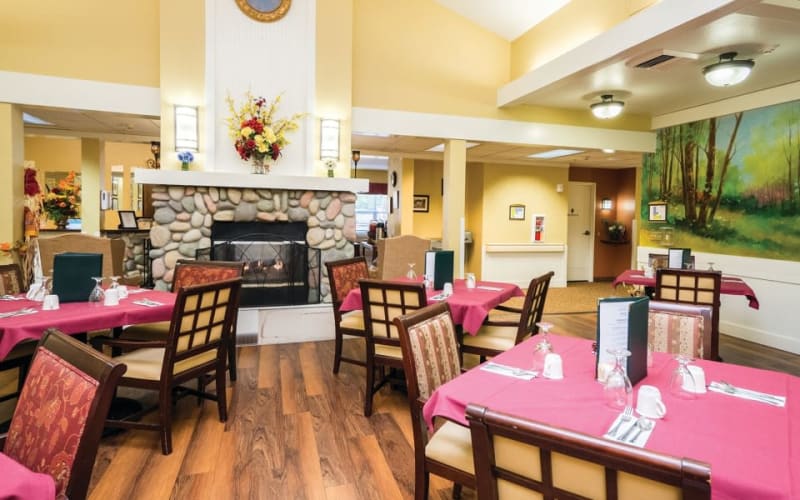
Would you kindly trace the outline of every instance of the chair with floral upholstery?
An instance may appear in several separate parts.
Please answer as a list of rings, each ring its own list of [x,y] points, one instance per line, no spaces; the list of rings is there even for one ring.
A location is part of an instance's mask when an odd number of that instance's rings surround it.
[[[423,417],[423,406],[437,388],[461,374],[461,368],[456,329],[451,317],[449,305],[445,302],[439,302],[394,320],[400,341],[410,407],[414,440],[415,460],[415,497],[419,500],[428,498],[430,472],[454,481],[454,496],[459,496],[462,484],[474,488],[475,482],[470,433],[468,427],[447,420],[430,435]]]
[[[18,344],[11,350],[7,356],[0,361],[0,371],[18,369],[17,384],[17,390],[11,393],[0,395],[0,403],[17,397],[22,389],[26,374],[35,349],[37,344],[35,341],[23,341]],[[7,265],[0,265],[0,295],[16,295],[25,292],[24,283],[22,276],[21,270],[18,264],[9,264]]]
[[[105,344],[124,349],[137,349],[114,358],[114,360],[126,364],[129,370],[120,382],[120,386],[158,391],[158,404],[118,420],[106,419],[106,426],[113,427],[154,430],[160,433],[163,454],[168,455],[172,452],[172,416],[174,393],[178,395],[190,394],[217,402],[220,422],[225,422],[227,418],[226,377],[226,352],[233,322],[238,306],[241,277],[199,285],[181,287],[178,292],[168,333],[166,339],[149,342],[105,339]],[[182,386],[188,381],[202,378],[211,371],[215,374],[216,393],[212,394]],[[140,417],[156,408],[159,412],[159,419],[154,423],[135,421]]]
[[[106,416],[118,382],[126,369],[125,365],[111,360],[74,339],[54,329],[49,329],[44,334],[38,346],[10,425],[8,434],[0,438],[0,448],[4,453],[32,471],[52,475],[56,484],[56,498],[82,499],[86,496]]]
[[[385,375],[385,368],[396,369],[403,369],[402,352],[393,319],[428,305],[423,283],[391,282],[375,280],[361,280],[360,284],[365,330],[365,353],[366,381],[364,415],[369,417],[372,412],[372,400],[374,395],[384,385],[390,381],[390,377]],[[375,383],[375,369],[380,369],[382,377]]]
[[[177,261],[173,272],[172,291],[174,292],[182,287],[190,286],[241,277],[244,270],[244,262],[238,261],[234,262],[228,261],[203,261],[182,259]],[[132,325],[124,330],[120,338],[127,340],[137,340],[148,341],[165,339],[170,327],[169,321]],[[231,381],[236,381],[237,377],[236,350],[236,318],[232,328],[231,343],[228,347],[229,367],[229,374]]]
[[[656,498],[679,498],[697,500],[711,499],[711,469],[709,464],[691,459],[671,456],[503,413],[475,404],[469,404],[466,411],[471,433],[478,498],[485,500],[528,498],[604,498],[610,500]]]
[[[325,263],[330,287],[335,324],[335,348],[333,368],[333,374],[338,373],[341,361],[365,367],[365,361],[342,356],[344,335],[364,338],[366,335],[362,311],[358,310],[343,313],[339,310],[344,299],[351,290],[359,288],[359,280],[370,278],[366,259],[362,256]]]
[[[648,331],[648,345],[654,352],[662,352],[684,356],[690,359],[710,359],[711,345],[711,329],[713,314],[712,306],[653,301],[649,301]]]

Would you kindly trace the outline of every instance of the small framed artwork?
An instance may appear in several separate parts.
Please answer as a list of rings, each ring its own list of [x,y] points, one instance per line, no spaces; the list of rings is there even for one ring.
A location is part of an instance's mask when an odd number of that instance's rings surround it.
[[[251,18],[261,22],[271,22],[279,20],[286,15],[291,5],[291,0],[235,0],[241,11]]]
[[[661,201],[659,202],[653,202],[649,203],[649,212],[648,221],[653,222],[667,222],[667,203]]]
[[[525,220],[525,205],[519,204],[513,204],[509,206],[509,220]]]
[[[413,195],[413,212],[429,212],[429,195]]]
[[[138,226],[136,218],[136,212],[129,210],[118,210],[118,214],[120,222],[119,229],[138,229]]]

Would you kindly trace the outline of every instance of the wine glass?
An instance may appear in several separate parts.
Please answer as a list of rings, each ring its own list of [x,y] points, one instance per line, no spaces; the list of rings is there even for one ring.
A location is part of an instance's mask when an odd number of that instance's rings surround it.
[[[102,287],[102,283],[103,277],[91,277],[96,281],[95,286],[90,293],[88,300],[91,303],[96,305],[103,303],[105,297],[105,293]]]
[[[678,355],[674,357],[678,365],[671,375],[670,384],[670,392],[672,395],[682,399],[693,399],[696,397],[697,387],[695,379],[688,367],[691,360],[688,356]]]
[[[548,336],[549,330],[553,327],[552,323],[546,322],[535,323],[541,334],[539,342],[535,345],[533,356],[533,365],[532,370],[539,373],[542,373],[544,368],[546,355],[554,352],[553,347],[549,340]]]
[[[34,301],[43,302],[46,296],[51,293],[51,277],[47,276],[42,276],[40,286],[36,291],[32,299]]]
[[[714,262],[708,262],[708,271],[716,271],[716,269],[714,267]]]
[[[630,356],[631,352],[626,349],[608,349],[607,352],[615,357],[615,364],[613,368],[609,373],[606,379],[604,387],[604,397],[607,405],[617,410],[623,410],[627,407],[632,407],[633,394],[633,390],[631,382],[626,373],[626,358]]]
[[[115,289],[119,288],[119,282],[120,276],[112,276],[109,278],[113,281],[112,282],[109,287],[109,289]]]
[[[415,280],[417,279],[417,275],[414,269],[415,265],[415,263],[408,263],[409,268],[406,274],[406,278],[410,280]]]

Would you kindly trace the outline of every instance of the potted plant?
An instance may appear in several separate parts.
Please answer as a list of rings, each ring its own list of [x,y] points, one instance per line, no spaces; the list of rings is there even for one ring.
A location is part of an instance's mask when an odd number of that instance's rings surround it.
[[[625,225],[617,221],[608,224],[607,228],[609,240],[614,241],[624,241],[626,229]]]

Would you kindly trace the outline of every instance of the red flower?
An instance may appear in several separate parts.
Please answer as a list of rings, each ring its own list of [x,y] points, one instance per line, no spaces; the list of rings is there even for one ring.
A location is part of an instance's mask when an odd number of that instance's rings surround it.
[[[277,160],[277,159],[280,155],[281,154],[280,147],[277,143],[272,143],[270,146],[270,155],[273,160]]]

